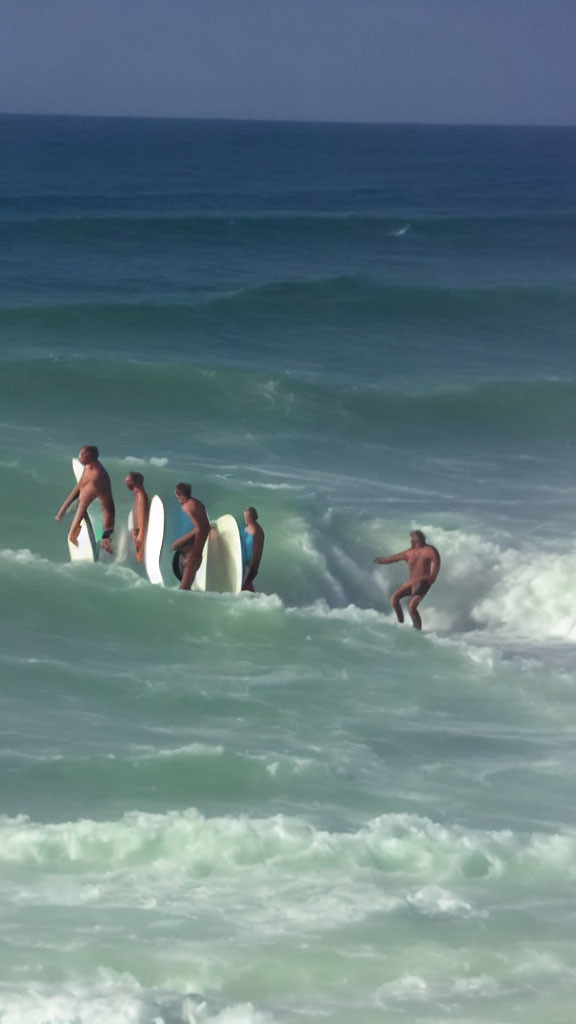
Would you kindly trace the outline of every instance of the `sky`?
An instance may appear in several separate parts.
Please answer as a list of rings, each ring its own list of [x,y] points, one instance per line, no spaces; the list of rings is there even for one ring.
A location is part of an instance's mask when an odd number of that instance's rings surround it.
[[[0,112],[37,113],[335,121],[576,125],[576,0],[0,0]]]

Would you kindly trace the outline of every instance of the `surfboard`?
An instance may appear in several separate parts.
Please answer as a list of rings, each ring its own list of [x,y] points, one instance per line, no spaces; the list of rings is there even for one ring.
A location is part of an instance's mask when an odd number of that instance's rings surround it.
[[[124,563],[131,569],[141,575],[144,575],[144,567],[142,562],[138,560],[136,553],[136,547],[133,535],[134,517],[132,508],[128,516],[126,527],[121,529],[118,533],[117,541],[115,545],[116,553],[115,561]]]
[[[94,562],[98,560],[99,554],[99,546],[95,534],[95,530],[90,516],[87,512],[82,521],[80,532],[78,538],[78,544],[75,545],[68,541],[68,545],[70,557],[73,562]],[[72,459],[72,466],[75,478],[78,483],[84,468],[77,458]]]
[[[235,518],[229,514],[224,514],[213,522],[210,536],[206,572],[206,590],[224,593],[239,593],[242,587],[243,573],[243,565],[240,532]]]
[[[164,500],[158,495],[153,495],[150,505],[144,560],[147,575],[152,584],[169,586],[177,583],[180,579],[178,552],[172,551],[171,546],[173,541],[191,530],[192,526],[189,518],[175,499]],[[202,564],[196,575],[192,590],[205,590],[206,564],[206,544]]]
[[[177,503],[172,500],[165,502],[156,494],[151,500],[145,551],[145,568],[149,579],[153,584],[166,586],[175,585],[181,578],[181,568],[178,552],[171,551],[171,544],[178,537],[188,532],[191,528],[190,519]],[[204,546],[202,562],[191,589],[202,592],[206,590],[237,593],[242,589],[242,558],[240,536],[235,519],[228,514],[212,522],[210,534]]]
[[[226,593],[237,593],[241,590],[243,575],[243,565],[240,535],[236,521],[231,515],[225,514],[212,522],[210,532],[204,547],[202,563],[197,572],[192,590]],[[179,580],[182,575],[182,568],[177,553],[174,558],[173,569]]]
[[[160,563],[164,541],[165,521],[164,503],[158,495],[154,495],[150,503],[149,515],[144,557],[144,563],[147,575],[151,583],[155,585],[164,585],[164,579]]]

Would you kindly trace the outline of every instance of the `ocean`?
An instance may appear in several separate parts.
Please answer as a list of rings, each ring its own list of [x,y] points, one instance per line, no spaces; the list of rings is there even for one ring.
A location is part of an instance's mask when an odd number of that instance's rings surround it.
[[[576,483],[576,129],[293,124],[3,116],[0,120],[1,266],[0,336],[1,598],[0,1024],[543,1024],[570,1024],[576,995]],[[126,472],[140,470],[150,493],[170,495],[177,481],[188,481],[213,517],[255,505],[267,537],[255,596],[187,593],[150,585],[126,564],[71,565],[57,510],[73,485],[70,461],[83,444],[97,444],[113,483],[120,526],[129,514]],[[404,550],[414,527],[423,530],[443,557],[439,579],[421,605],[423,632],[395,623],[388,596],[406,577],[406,565],[375,566],[374,557]]]

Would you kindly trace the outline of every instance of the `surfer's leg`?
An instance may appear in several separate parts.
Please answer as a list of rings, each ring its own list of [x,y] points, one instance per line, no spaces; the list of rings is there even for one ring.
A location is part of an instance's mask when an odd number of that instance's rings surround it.
[[[192,549],[185,553],[183,571],[182,577],[179,589],[186,590],[190,589],[194,581],[197,572],[202,562],[202,557],[196,556],[192,547]]]
[[[101,547],[109,553],[112,553],[112,543],[111,539],[113,531],[113,528],[104,530],[102,535],[101,542]]]
[[[112,553],[112,544],[111,539],[115,526],[115,509],[113,503],[109,503],[101,502],[102,510],[103,532],[101,542],[101,546],[106,552]]]
[[[253,581],[257,574],[252,568],[246,572],[242,587],[242,591],[255,593],[255,587],[254,589]]]
[[[422,628],[422,623],[418,608],[420,602],[429,591],[431,584],[428,580],[421,580],[419,584],[414,589],[412,598],[409,604],[409,611],[414,627],[419,630]]]
[[[422,596],[416,595],[411,600],[408,607],[409,613],[411,617],[414,628],[421,630],[422,628],[422,621],[418,611],[419,602],[422,600]]]
[[[403,598],[411,594],[411,584],[408,582],[401,586],[398,590],[394,592],[391,598],[391,603],[397,619],[400,623],[404,623],[404,614],[400,602]]]

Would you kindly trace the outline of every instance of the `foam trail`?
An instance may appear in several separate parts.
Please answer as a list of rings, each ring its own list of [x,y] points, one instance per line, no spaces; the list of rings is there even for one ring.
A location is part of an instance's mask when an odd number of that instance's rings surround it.
[[[409,223],[399,228],[394,229],[389,233],[395,237],[401,237],[405,235],[409,231],[411,226]]]

